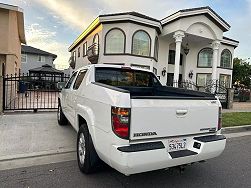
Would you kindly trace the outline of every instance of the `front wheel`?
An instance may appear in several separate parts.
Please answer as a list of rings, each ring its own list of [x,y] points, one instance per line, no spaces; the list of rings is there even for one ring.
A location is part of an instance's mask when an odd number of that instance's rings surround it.
[[[80,126],[78,133],[77,142],[77,158],[78,164],[80,171],[86,174],[96,171],[99,166],[101,161],[100,160],[97,154],[93,145],[91,137],[88,130],[87,125],[83,124],[85,125]]]
[[[68,121],[62,110],[60,103],[58,105],[57,117],[58,123],[60,126],[67,125],[68,123]]]

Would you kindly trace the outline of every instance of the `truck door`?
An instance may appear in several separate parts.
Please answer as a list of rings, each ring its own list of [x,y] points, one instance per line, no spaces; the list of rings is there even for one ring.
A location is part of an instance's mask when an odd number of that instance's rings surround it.
[[[62,91],[62,93],[61,106],[64,113],[68,120],[72,123],[69,114],[70,116],[69,109],[70,111],[69,102],[70,94],[72,89],[73,81],[75,80],[77,73],[78,72],[75,72],[68,81],[66,85],[65,84],[65,88]]]
[[[76,114],[76,110],[78,94],[79,93],[78,89],[82,82],[86,74],[87,70],[88,69],[84,69],[79,71],[76,78],[71,91],[71,95],[69,95],[69,100],[68,98],[69,103],[68,108],[69,106],[69,117],[72,121],[73,122],[72,125],[78,125],[74,122],[75,120]]]

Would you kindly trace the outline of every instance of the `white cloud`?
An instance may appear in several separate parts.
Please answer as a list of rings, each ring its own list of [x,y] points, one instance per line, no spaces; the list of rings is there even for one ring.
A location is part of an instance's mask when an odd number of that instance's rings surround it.
[[[29,25],[26,28],[26,36],[28,44],[29,45],[39,49],[44,50],[57,55],[57,57],[54,63],[56,67],[60,66],[61,67],[67,67],[68,65],[68,60],[70,55],[67,50],[68,45],[61,42],[59,42],[55,40],[56,32],[42,27],[39,24],[36,23]]]
[[[73,27],[78,30],[81,31],[88,26],[89,22],[95,17],[92,16],[94,16],[90,10],[90,9],[83,7],[85,6],[80,6],[81,2],[77,2],[64,0],[56,1],[58,0],[32,0],[50,10],[55,14],[52,16],[56,19],[61,19],[64,23],[70,27]]]
[[[120,0],[100,0],[105,6],[103,7],[106,7],[105,12],[108,13],[114,12],[133,11],[138,11],[138,12],[152,16],[158,19],[161,19],[180,9],[186,8],[190,8],[200,6],[203,4],[199,1],[190,1],[184,0],[174,1],[170,1],[164,0],[166,1],[146,0],[126,0],[128,1]]]
[[[44,17],[40,16],[36,17],[38,20],[44,20]]]

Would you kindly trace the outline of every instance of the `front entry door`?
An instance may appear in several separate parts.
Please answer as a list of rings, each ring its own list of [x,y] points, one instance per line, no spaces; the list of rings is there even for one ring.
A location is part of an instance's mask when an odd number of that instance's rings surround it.
[[[173,86],[174,73],[167,73],[167,86]],[[183,81],[182,80],[182,74],[179,74],[179,82]]]

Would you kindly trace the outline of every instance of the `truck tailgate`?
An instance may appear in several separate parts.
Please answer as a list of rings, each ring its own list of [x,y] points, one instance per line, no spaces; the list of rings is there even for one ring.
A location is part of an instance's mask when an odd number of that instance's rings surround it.
[[[168,137],[186,135],[192,134],[203,133],[216,130],[218,123],[218,102],[215,100],[202,100],[166,99],[131,99],[131,113],[130,136],[130,140],[164,137]]]

